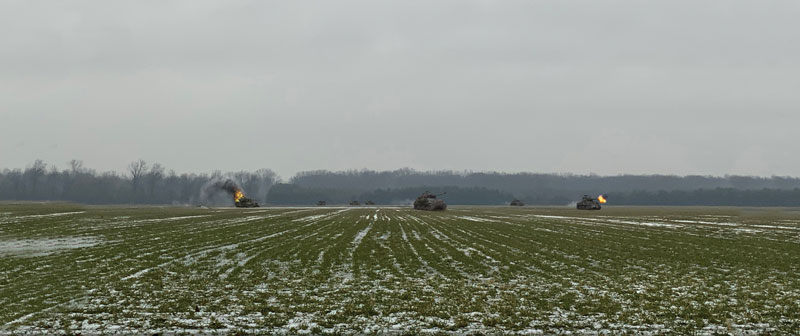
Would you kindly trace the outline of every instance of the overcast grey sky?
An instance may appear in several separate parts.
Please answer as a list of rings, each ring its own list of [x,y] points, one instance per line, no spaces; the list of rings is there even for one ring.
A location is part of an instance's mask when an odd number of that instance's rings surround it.
[[[612,174],[626,173],[800,175],[798,128],[800,117],[800,2],[794,1],[278,1],[61,1],[1,0],[0,5],[0,168],[23,167],[39,158],[63,168],[74,157],[95,169],[121,171],[135,158],[160,163],[179,172],[271,168],[284,177],[309,169],[396,168],[557,172]]]

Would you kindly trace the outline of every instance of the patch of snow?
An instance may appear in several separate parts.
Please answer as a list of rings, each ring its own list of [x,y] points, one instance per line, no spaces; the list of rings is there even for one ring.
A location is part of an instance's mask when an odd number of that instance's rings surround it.
[[[38,256],[47,255],[62,250],[82,248],[95,246],[101,242],[99,238],[92,236],[86,236],[82,237],[69,237],[49,238],[27,239],[22,239],[0,240],[0,255],[29,256]]]
[[[20,216],[14,218],[16,219],[22,219],[37,218],[41,218],[54,217],[72,215],[85,213],[87,211],[77,211],[73,212],[68,212],[56,213],[48,214],[36,215],[32,215]]]

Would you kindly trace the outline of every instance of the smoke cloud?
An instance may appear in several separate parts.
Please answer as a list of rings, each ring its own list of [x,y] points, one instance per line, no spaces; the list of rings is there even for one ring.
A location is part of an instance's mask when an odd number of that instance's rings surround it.
[[[242,189],[237,185],[237,183],[231,179],[228,179],[224,181],[218,181],[214,182],[212,186],[220,190],[223,190],[227,192],[232,195],[237,191]]]
[[[231,198],[237,190],[242,190],[234,180],[230,179],[220,180],[222,179],[212,179],[202,187],[199,199],[201,204],[208,205],[229,205],[231,201]]]

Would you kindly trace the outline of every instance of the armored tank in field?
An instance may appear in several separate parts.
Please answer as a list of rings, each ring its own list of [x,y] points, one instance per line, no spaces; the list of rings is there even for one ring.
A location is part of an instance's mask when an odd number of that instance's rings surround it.
[[[601,208],[601,204],[599,200],[591,197],[587,195],[584,195],[582,201],[578,202],[576,208],[580,210],[600,210]]]
[[[258,203],[252,199],[246,197],[242,197],[235,201],[235,207],[242,208],[248,208],[259,207]]]
[[[524,206],[524,204],[521,200],[515,199],[512,202],[511,200],[510,206]]]
[[[413,206],[414,209],[418,210],[437,211],[446,210],[447,206],[443,200],[436,198],[439,196],[446,194],[446,193],[437,194],[433,194],[427,191],[426,191],[415,200]]]
[[[352,206],[357,206],[361,204],[357,201],[353,201],[348,204]]]
[[[365,205],[375,205],[375,203],[373,201],[369,200],[365,202]]]
[[[318,201],[317,206],[324,206],[326,205],[326,201]]]

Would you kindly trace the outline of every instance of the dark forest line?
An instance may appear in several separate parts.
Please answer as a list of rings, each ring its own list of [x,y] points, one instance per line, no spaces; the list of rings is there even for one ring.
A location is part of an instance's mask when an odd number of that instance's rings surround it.
[[[572,204],[580,199],[583,194],[576,194],[571,197],[531,193],[526,197],[517,197],[507,192],[479,187],[429,186],[392,189],[378,189],[373,191],[361,192],[354,190],[315,188],[305,188],[290,184],[276,184],[268,194],[268,203],[279,205],[311,205],[322,199],[329,204],[347,204],[352,201],[363,203],[369,201],[383,205],[408,205],[424,191],[447,192],[440,197],[451,205],[507,205],[514,199],[519,199],[527,205],[543,205],[558,206]],[[636,191],[613,194],[606,194],[610,205],[652,205],[675,206],[772,206],[789,207],[800,206],[800,189],[785,190],[777,189],[743,190],[730,188],[660,191]]]
[[[435,193],[446,192],[446,195],[440,196],[451,204],[470,205],[496,205],[508,203],[514,197],[510,193],[491,189],[476,187],[457,187],[453,186],[439,187],[422,186],[393,189],[379,189],[371,191],[366,191],[318,188],[306,188],[291,184],[277,184],[269,191],[267,203],[278,205],[306,205],[315,204],[319,201],[324,201],[328,204],[348,204],[353,201],[363,204],[369,201],[379,205],[411,205],[415,198],[427,190]]]
[[[631,175],[608,176],[561,174],[436,171],[425,172],[408,169],[389,171],[356,170],[335,172],[327,171],[300,172],[285,183],[270,169],[224,173],[219,171],[208,174],[177,174],[156,163],[150,164],[142,160],[132,161],[124,173],[100,172],[84,167],[81,161],[73,160],[68,163],[69,168],[60,170],[39,160],[24,169],[3,169],[0,173],[0,200],[34,200],[65,201],[89,204],[162,204],[185,205],[229,205],[230,196],[207,187],[215,181],[232,178],[252,198],[264,204],[285,205],[311,205],[323,200],[330,204],[346,204],[353,201],[390,205],[410,204],[422,191],[447,192],[442,198],[451,204],[478,205],[503,205],[517,198],[530,205],[565,205],[579,200],[582,195],[608,194],[612,205],[717,205],[740,206],[800,206],[800,179],[794,177]]]
[[[748,190],[767,189],[790,189],[800,188],[800,178],[776,176],[768,177],[746,176],[713,176],[691,175],[686,176],[668,175],[626,175],[608,176],[563,174],[438,171],[422,172],[405,168],[392,171],[355,170],[335,172],[322,170],[301,172],[290,179],[289,183],[304,187],[343,189],[374,190],[384,188],[400,188],[414,186],[439,186],[480,187],[501,190],[521,195],[531,191],[557,191],[597,193],[611,193],[637,191],[684,190],[727,188]]]
[[[173,171],[168,171],[159,163],[149,164],[143,160],[134,161],[127,168],[126,173],[108,172],[100,173],[92,169],[83,167],[83,162],[76,160],[70,161],[69,168],[61,171],[38,160],[25,169],[5,169],[0,172],[0,200],[31,200],[66,201],[87,204],[160,204],[183,205],[219,205],[232,203],[230,196],[216,188],[209,188],[214,182],[229,179],[236,181],[239,186],[248,192],[248,196],[259,201],[265,201],[270,187],[277,181],[277,175],[269,169],[262,169],[252,172],[245,171],[224,173],[218,170],[210,174],[177,174]]]

